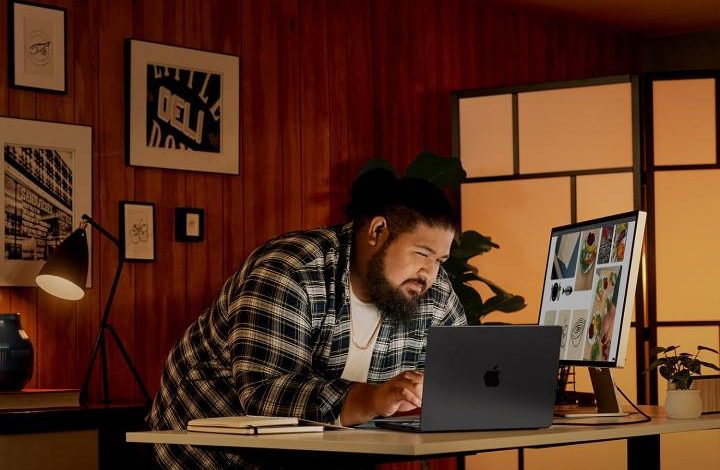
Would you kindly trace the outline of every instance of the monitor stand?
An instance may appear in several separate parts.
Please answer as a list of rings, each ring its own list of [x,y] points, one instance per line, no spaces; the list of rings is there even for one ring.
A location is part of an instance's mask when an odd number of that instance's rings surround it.
[[[610,368],[604,368],[588,367],[595,397],[597,408],[595,412],[587,413],[563,413],[562,416],[568,418],[614,417],[619,417],[628,416],[628,413],[622,410]]]

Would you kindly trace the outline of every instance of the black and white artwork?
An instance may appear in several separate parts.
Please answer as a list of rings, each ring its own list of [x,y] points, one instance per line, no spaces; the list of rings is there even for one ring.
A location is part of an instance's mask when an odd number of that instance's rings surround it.
[[[155,260],[155,206],[153,203],[132,201],[121,201],[119,205],[120,209],[120,229],[122,244],[124,251],[123,255],[125,260],[130,261],[141,261],[150,262]]]
[[[221,173],[237,174],[239,170],[239,57],[135,40],[129,40],[127,44],[129,61],[128,164],[133,165]]]
[[[10,84],[16,87],[62,93],[66,93],[66,70],[65,66],[66,50],[65,38],[66,34],[66,13],[63,8],[34,4],[13,0],[10,5],[9,33],[10,43],[9,67],[10,71]]]
[[[223,117],[221,112],[222,96],[222,78],[220,74],[207,71],[168,67],[161,64],[147,64],[146,143],[148,147],[186,150],[219,154],[221,150],[221,126]]]
[[[0,118],[0,146],[3,155],[2,170],[2,191],[4,206],[2,214],[2,257],[0,261],[0,285],[34,285],[36,274],[55,249],[79,224],[82,213],[91,213],[91,127],[18,119]]]

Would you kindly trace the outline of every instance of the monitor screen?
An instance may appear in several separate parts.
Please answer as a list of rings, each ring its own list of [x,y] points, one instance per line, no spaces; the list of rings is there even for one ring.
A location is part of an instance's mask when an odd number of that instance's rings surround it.
[[[554,228],[551,233],[541,304],[539,325],[559,325],[563,327],[560,356],[560,363],[566,365],[582,365],[598,367],[623,367],[625,362],[645,228],[646,212],[636,211]]]

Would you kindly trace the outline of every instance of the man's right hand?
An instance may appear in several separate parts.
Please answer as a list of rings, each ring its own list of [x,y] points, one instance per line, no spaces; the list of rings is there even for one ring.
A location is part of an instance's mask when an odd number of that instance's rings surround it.
[[[424,376],[422,372],[412,371],[405,371],[387,382],[377,385],[362,383],[355,384],[348,393],[340,418],[341,423],[345,426],[351,426],[366,422],[377,416],[389,416],[397,412],[408,411],[421,406],[422,400],[423,380]]]

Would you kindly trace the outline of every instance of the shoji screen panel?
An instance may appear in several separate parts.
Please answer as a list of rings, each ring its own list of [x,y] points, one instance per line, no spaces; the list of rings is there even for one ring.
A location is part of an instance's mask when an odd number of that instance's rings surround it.
[[[633,167],[632,87],[630,82],[603,85],[583,86],[518,93],[519,168],[521,174],[586,170],[619,167]]]
[[[463,156],[463,165],[469,177],[482,177],[504,175],[511,175],[513,171],[513,112],[512,95],[507,94],[473,97],[459,101],[459,136],[460,152]]]
[[[715,94],[716,86],[715,79],[709,78],[700,79],[668,80],[654,81],[652,85],[653,101],[653,148],[655,165],[711,164],[716,162],[716,123]]]
[[[547,257],[548,239],[552,226],[570,223],[570,178],[548,178],[465,184],[461,188],[462,210],[462,230],[476,230],[491,237],[501,247],[470,260],[478,267],[481,276],[487,277],[509,291],[524,296],[528,306],[520,312],[511,314],[493,313],[485,320],[519,323],[537,323],[542,286]],[[485,299],[490,293],[479,284],[478,289]]]
[[[720,167],[717,160],[717,74],[683,77],[676,74],[651,81],[652,126],[649,138],[653,145],[648,159],[654,222],[653,238],[654,246],[655,309],[650,310],[650,328],[656,328],[658,346],[679,345],[682,351],[691,352],[700,344],[718,349],[720,342],[720,291],[717,287],[717,280],[720,276],[720,265],[715,254],[720,224],[716,216],[720,202]],[[689,468],[720,468],[720,430],[700,433],[681,433],[661,437],[661,465],[664,470],[683,470]],[[657,377],[657,404],[665,403],[667,381]],[[718,357],[706,356],[708,360],[717,363]]]
[[[720,320],[720,291],[718,284],[720,277],[720,257],[717,252],[720,241],[720,218],[716,216],[720,207],[720,170],[692,170],[688,171],[664,171],[655,173],[655,231],[657,306],[657,321]]]

